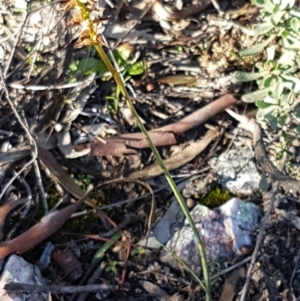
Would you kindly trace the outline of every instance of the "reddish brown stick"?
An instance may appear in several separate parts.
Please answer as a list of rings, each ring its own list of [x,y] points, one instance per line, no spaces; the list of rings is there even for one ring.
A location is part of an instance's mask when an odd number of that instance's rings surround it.
[[[231,94],[227,94],[199,109],[187,116],[177,122],[156,129],[148,132],[151,139],[156,147],[161,146],[173,145],[177,143],[177,136],[180,135],[205,122],[212,117],[233,105],[238,101]],[[103,156],[107,155],[120,156],[127,154],[137,152],[133,148],[139,149],[148,148],[149,146],[143,134],[139,132],[140,133],[128,133],[113,137],[104,139],[108,144],[97,142],[86,145],[81,145],[81,147],[89,147],[91,150],[90,156]]]
[[[59,211],[56,211],[51,213],[45,217],[37,224],[19,236],[8,242],[4,243],[0,245],[0,260],[3,260],[7,256],[13,253],[17,253],[21,254],[29,250],[40,243],[53,234],[68,221],[71,215],[78,210],[84,201],[85,197],[73,204]]]

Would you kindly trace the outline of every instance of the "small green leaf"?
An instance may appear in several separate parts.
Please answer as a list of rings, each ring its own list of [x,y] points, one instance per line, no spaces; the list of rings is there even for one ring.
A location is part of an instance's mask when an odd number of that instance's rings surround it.
[[[274,10],[276,5],[273,1],[269,0],[264,0],[263,5],[262,5],[265,11],[271,13],[273,13]]]
[[[257,100],[264,99],[266,97],[269,90],[270,89],[263,89],[259,90],[246,94],[242,96],[242,101],[246,102],[247,103],[253,103],[257,101]]]
[[[269,76],[263,79],[263,83],[262,84],[264,88],[268,88],[276,83],[276,77],[272,75],[270,76]]]
[[[282,131],[282,135],[284,139],[287,139],[288,137],[288,135],[286,131]]]
[[[275,117],[271,114],[267,114],[266,113],[265,118],[269,123],[270,126],[272,130],[276,130],[278,128],[277,121],[276,117]]]
[[[289,46],[288,44],[287,48],[292,49],[299,51],[300,47],[300,41],[296,38],[295,38],[290,35],[287,37],[289,44],[288,42]]]
[[[263,42],[252,46],[248,48],[244,49],[238,52],[242,56],[248,56],[253,55],[261,51],[273,40],[275,36],[273,35],[270,36],[270,37]]]
[[[281,36],[284,37],[288,37],[289,35],[289,31],[285,29],[283,29],[280,33]]]
[[[259,6],[262,6],[264,2],[263,0],[253,0],[253,3]]]
[[[74,72],[75,71],[77,71],[77,63],[76,62],[72,62],[69,66],[69,68],[68,69]]]
[[[280,22],[281,21],[283,20],[284,16],[286,13],[285,11],[277,11],[276,13],[272,15],[271,19],[272,23],[275,23],[273,24],[278,25]]]
[[[241,82],[247,82],[255,80],[260,78],[269,73],[267,72],[252,73],[248,72],[236,71],[233,75],[235,79]]]
[[[297,18],[293,17],[290,21],[290,25],[291,27],[294,31],[299,33],[300,29],[300,20]]]
[[[281,116],[277,118],[277,123],[281,126],[285,125],[286,124],[286,120],[287,116],[285,115]]]
[[[265,109],[271,107],[275,106],[274,105],[273,103],[267,103],[263,101],[256,101],[256,106],[261,109]]]
[[[274,1],[276,4],[275,5],[272,12],[272,17],[279,11],[279,7],[280,7],[278,3],[276,3],[277,1]]]
[[[140,75],[144,73],[144,67],[142,62],[140,61],[137,62],[132,65],[128,67],[127,71],[129,75],[133,76]]]
[[[257,120],[260,121],[266,119],[266,116],[269,114],[273,115],[271,114],[273,113],[275,106],[273,105],[271,106],[270,106],[264,109],[259,109],[256,116]]]
[[[117,240],[118,240],[122,237],[121,236],[120,232],[118,232],[111,237],[112,241],[106,242],[101,246],[94,256],[92,261],[92,265],[95,265],[96,262],[102,259],[107,251],[114,245],[114,241]]]
[[[174,47],[176,51],[181,52],[183,52],[183,47],[180,45],[178,45]]]
[[[278,61],[278,64],[280,64],[284,66],[290,66],[294,65],[294,61],[296,56],[296,52],[291,50],[285,50],[281,56]]]
[[[275,26],[276,25],[272,24],[271,19],[270,21],[263,23],[254,25],[253,30],[254,34],[257,35],[263,35],[269,33]]]
[[[80,61],[77,67],[78,68],[77,70],[83,73],[88,73],[90,74],[94,72],[99,71],[100,66],[102,62],[99,60],[91,57],[91,58],[84,59]]]
[[[274,93],[274,97],[277,99],[280,99],[282,97],[284,89],[284,86],[281,80],[278,84],[277,82],[277,86],[276,84],[274,88],[273,86],[272,92]]]

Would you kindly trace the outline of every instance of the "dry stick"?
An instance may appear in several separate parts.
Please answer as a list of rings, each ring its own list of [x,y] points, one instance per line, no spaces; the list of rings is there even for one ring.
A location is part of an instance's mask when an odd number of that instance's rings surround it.
[[[8,152],[4,153],[0,153],[0,164],[3,164],[17,161],[22,159],[30,155],[30,147],[27,147],[27,146],[19,150],[12,150]]]
[[[41,198],[41,202],[44,208],[46,215],[48,212],[48,204],[46,195],[42,180],[38,162],[36,161],[38,160],[34,160],[33,165],[33,169],[35,174],[37,187],[40,193]],[[26,119],[24,112],[22,112],[22,116],[24,121],[24,123],[29,130],[29,126]]]
[[[90,192],[88,187],[86,194],[79,200],[75,203],[62,209],[63,210],[53,212],[42,219],[39,223],[32,227],[22,234],[8,242],[0,244],[0,260],[3,260],[7,256],[13,253],[17,253],[21,254],[29,250],[37,245],[53,234],[62,226],[67,222],[72,214],[78,210],[85,200]]]
[[[113,290],[114,288],[113,286],[105,284],[92,285],[80,286],[70,286],[48,285],[50,286],[44,285],[37,285],[21,283],[12,282],[5,285],[4,289],[8,291],[26,292],[35,293],[42,293],[51,292],[57,294],[71,294],[83,292],[93,292]]]
[[[19,178],[20,183],[23,185],[27,193],[27,197],[28,201],[24,209],[23,209],[21,214],[20,217],[21,220],[25,218],[26,217],[28,213],[31,208],[32,203],[33,199],[32,192],[31,188],[27,182],[24,178]]]
[[[182,134],[191,129],[205,122],[229,107],[236,104],[237,100],[231,94],[227,94],[210,103],[175,123],[153,130],[153,132],[169,132],[167,131],[173,132],[178,135]],[[124,136],[126,135],[121,135]]]
[[[103,272],[106,268],[107,267],[107,263],[105,262],[101,262],[96,269],[93,274],[89,277],[88,282],[87,280],[88,285],[92,285],[93,284],[97,281]],[[89,292],[81,293],[76,300],[77,301],[84,301],[88,296],[90,292],[88,291]],[[70,301],[74,300],[76,296],[75,294]],[[88,273],[87,275],[89,275]]]
[[[250,283],[252,270],[254,267],[254,265],[258,255],[259,249],[261,245],[263,238],[264,231],[269,217],[272,210],[278,188],[278,184],[276,181],[272,190],[272,194],[269,206],[267,211],[264,217],[260,227],[259,233],[254,251],[252,257],[247,273],[246,280],[244,286],[242,290],[242,294],[240,300],[240,301],[244,301],[245,300],[248,289]]]
[[[9,92],[6,85],[5,81],[5,77],[3,73],[2,66],[0,66],[0,79],[2,83],[4,92],[7,100],[17,120],[21,126],[24,130],[28,138],[29,142],[32,147],[32,159],[23,166],[10,180],[4,187],[0,195],[0,199],[2,198],[5,193],[7,189],[23,171],[28,167],[36,160],[37,156],[37,145],[33,137],[30,132],[29,128],[26,125],[22,120],[9,96]]]
[[[248,262],[252,259],[252,256],[250,256],[233,265],[229,267],[224,269],[218,273],[210,277],[210,280],[214,280],[221,276],[226,274],[239,267],[244,264]]]
[[[36,178],[36,184],[40,193],[42,202],[44,209],[46,215],[48,212],[48,205],[46,193],[44,188],[41,176],[41,174],[38,162],[36,159],[33,163],[33,166]]]
[[[300,247],[299,249],[296,257],[295,264],[291,278],[289,284],[291,291],[293,295],[293,299],[296,300],[295,295],[293,288],[293,284],[292,283],[297,270],[298,270],[298,265],[300,257]]]
[[[10,67],[10,65],[15,53],[17,45],[18,45],[20,37],[27,21],[29,16],[28,6],[26,10],[26,15],[23,21],[21,22],[18,33],[17,35],[9,58],[4,72],[3,77],[6,79],[8,71]],[[28,4],[30,2],[27,2],[27,6]]]
[[[220,16],[224,15],[224,12],[221,8],[218,2],[218,0],[211,0],[212,3],[214,7],[217,11]]]
[[[202,124],[212,117],[218,114],[227,108],[237,103],[237,101],[231,94],[227,94],[190,114],[177,122],[149,131],[148,133],[153,143],[156,147],[160,146],[164,146],[177,144],[177,135],[180,135]],[[82,145],[91,149],[90,156],[105,156],[109,155],[120,156],[125,154],[136,153],[135,147],[137,149],[149,148],[149,144],[141,132],[136,133],[128,133],[104,139],[104,140],[108,142],[106,145],[97,142],[90,144]]]
[[[137,214],[129,213],[122,222],[119,223],[116,228],[112,228],[112,229],[107,231],[103,233],[98,233],[99,236],[105,238],[113,236],[115,234],[120,231],[127,226],[130,222],[134,222],[136,219]]]
[[[48,85],[50,86],[42,85],[25,85],[18,83],[13,83],[9,84],[9,86],[15,89],[25,90],[32,91],[38,91],[53,90],[68,89],[75,88],[79,86],[85,82],[85,80],[81,81],[80,81],[73,83],[68,83],[59,85]]]

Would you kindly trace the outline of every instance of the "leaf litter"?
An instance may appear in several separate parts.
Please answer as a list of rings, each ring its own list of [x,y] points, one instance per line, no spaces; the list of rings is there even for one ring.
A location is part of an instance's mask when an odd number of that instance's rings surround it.
[[[87,297],[99,300],[204,300],[204,292],[194,284],[186,270],[172,268],[159,261],[159,251],[138,247],[138,242],[151,240],[152,234],[147,232],[161,221],[172,201],[168,188],[161,174],[149,172],[155,165],[147,143],[131,122],[123,114],[125,106],[121,97],[116,98],[115,84],[104,79],[102,74],[92,73],[87,77],[82,70],[76,70],[79,63],[95,56],[91,49],[73,49],[74,41],[78,36],[76,28],[67,26],[68,19],[64,14],[60,3],[34,2],[28,7],[26,1],[4,1],[0,22],[1,28],[1,48],[4,56],[1,60],[1,85],[9,90],[9,99],[1,90],[1,190],[2,202],[15,196],[11,191],[12,183],[18,193],[13,207],[19,205],[18,211],[13,208],[4,228],[4,241],[0,246],[0,252],[20,237],[39,227],[35,215],[37,210],[47,213],[49,186],[59,189],[67,200],[83,198],[84,193],[82,183],[78,185],[69,175],[92,175],[92,183],[95,187],[105,181],[124,177],[128,183],[109,183],[103,196],[90,200],[91,209],[84,208],[83,216],[96,212],[101,202],[115,203],[116,207],[110,207],[106,213],[116,226],[111,226],[103,216],[99,216],[93,233],[69,234],[64,246],[56,245],[56,251],[64,247],[70,250],[72,241],[78,247],[73,265],[88,263],[96,269],[94,280],[98,283],[99,277],[112,286]],[[140,58],[148,64],[143,75],[130,74],[127,85],[132,89],[137,110],[167,162],[175,162],[173,176],[184,180],[195,175],[212,156],[217,156],[229,147],[239,150],[241,144],[251,141],[246,132],[236,131],[236,123],[221,111],[235,103],[238,113],[244,110],[236,99],[240,92],[249,90],[249,85],[237,83],[231,72],[237,70],[249,71],[252,61],[232,54],[251,45],[257,38],[246,34],[242,43],[236,38],[247,31],[247,22],[257,16],[257,11],[247,3],[238,3],[226,9],[231,20],[215,18],[210,14],[210,7],[185,20],[182,16],[190,16],[188,3],[172,9],[160,0],[153,6],[145,1],[132,1],[128,6],[120,2],[110,6],[104,3],[103,17],[106,37],[112,47],[129,41]],[[266,154],[255,147],[255,158],[273,181],[280,181],[285,192],[275,204],[276,210],[269,216],[247,293],[250,300],[289,300],[299,296],[299,280],[296,272],[299,259],[297,182],[277,172],[265,159]],[[222,273],[229,263],[225,259],[220,266],[211,263],[211,274],[222,274],[214,283],[213,299],[235,300],[242,287],[245,276],[243,270],[248,268],[247,262],[229,274]],[[73,300],[89,296],[87,292],[79,296],[74,287],[92,283],[77,279],[64,278],[70,271],[51,261],[47,269],[53,274],[49,278],[53,283],[61,285],[61,290],[53,286],[52,293],[73,292]],[[43,227],[52,230],[29,244],[27,239],[18,247],[14,247],[3,257],[12,252],[25,253],[24,257],[35,263],[39,260],[30,255],[32,246],[42,254],[43,240],[60,228],[59,218]],[[213,136],[218,144],[207,143],[206,149],[191,156],[191,149],[206,136],[206,127],[213,127],[216,133],[224,126],[223,134]],[[119,232],[105,243],[86,239],[85,234],[111,233],[112,229]],[[155,194],[155,209],[145,187],[130,178],[147,179],[153,190],[164,188]],[[267,212],[269,196],[262,198],[258,190],[248,198]],[[118,110],[112,111],[106,97],[112,95],[118,100]],[[257,144],[257,129],[242,119],[245,130],[250,130]],[[180,147],[176,152],[189,154],[186,161],[171,152],[172,144]],[[91,126],[105,123],[105,129],[95,134],[91,133]],[[96,256],[92,262],[95,251],[105,249],[100,259],[107,265],[103,267]],[[213,104],[229,99],[220,109],[214,109]],[[62,208],[59,214],[71,208],[79,209],[77,203]],[[137,216],[133,223],[121,223],[129,216]],[[240,264],[242,258],[235,258],[230,265]],[[10,98],[17,109],[17,114],[11,109]],[[203,171],[203,179],[214,171]],[[194,87],[190,87],[187,79],[192,78]],[[38,149],[37,153],[32,152],[32,145]],[[180,215],[177,210],[170,215]],[[85,137],[84,145],[79,137]]]

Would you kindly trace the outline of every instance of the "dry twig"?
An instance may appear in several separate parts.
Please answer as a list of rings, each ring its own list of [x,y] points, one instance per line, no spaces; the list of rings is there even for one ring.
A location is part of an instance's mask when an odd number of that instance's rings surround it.
[[[14,182],[17,177],[21,175],[21,173],[35,161],[37,157],[37,145],[30,131],[30,130],[26,124],[22,119],[14,105],[12,99],[11,101],[9,93],[5,80],[5,75],[3,72],[2,66],[2,62],[1,61],[0,70],[0,83],[3,87],[4,92],[7,100],[18,122],[25,132],[32,148],[32,156],[31,160],[24,165],[6,184],[2,190],[0,195],[0,199],[2,198],[5,193],[5,192],[10,185]]]
[[[257,238],[255,249],[254,249],[251,261],[247,272],[246,280],[244,286],[242,290],[242,294],[240,300],[241,301],[245,301],[247,293],[251,278],[251,274],[254,267],[263,238],[264,231],[269,217],[273,208],[274,203],[278,189],[278,183],[275,183],[273,187],[272,192],[271,198],[268,209],[263,219],[259,230],[259,234]]]
[[[6,284],[4,288],[8,291],[28,292],[35,293],[40,293],[51,292],[57,294],[71,294],[83,292],[94,292],[112,290],[115,288],[111,285],[103,284],[80,286],[70,286],[48,285],[50,286],[44,285],[37,285],[21,283],[12,282],[7,284]]]

